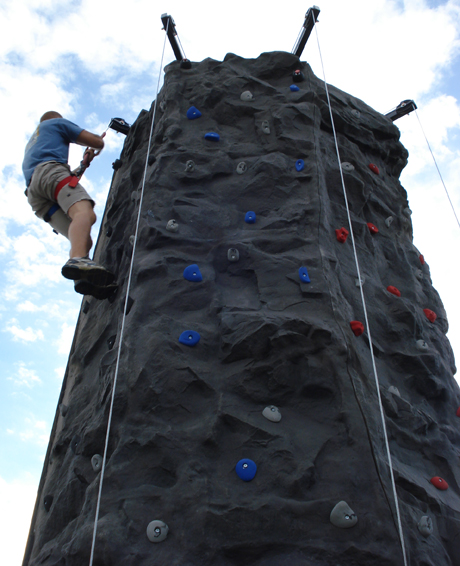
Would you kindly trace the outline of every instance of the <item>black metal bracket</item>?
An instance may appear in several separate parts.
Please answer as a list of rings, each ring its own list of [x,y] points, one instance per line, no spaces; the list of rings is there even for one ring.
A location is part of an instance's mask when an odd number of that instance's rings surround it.
[[[305,20],[293,49],[291,53],[300,58],[301,55],[310,36],[312,31],[315,24],[318,20],[318,16],[320,12],[319,7],[315,6],[309,8],[305,16]]]
[[[129,124],[124,120],[121,118],[112,118],[110,122],[109,127],[110,128],[125,135],[129,133],[130,128],[130,124]]]
[[[395,109],[384,115],[394,121],[404,116],[417,109],[415,102],[409,99],[402,101]]]
[[[163,30],[167,31],[167,35],[175,56],[178,61],[182,61],[186,59],[185,54],[182,48],[179,44],[177,40],[178,36],[173,18],[169,14],[164,13],[161,17],[162,22],[164,27]]]

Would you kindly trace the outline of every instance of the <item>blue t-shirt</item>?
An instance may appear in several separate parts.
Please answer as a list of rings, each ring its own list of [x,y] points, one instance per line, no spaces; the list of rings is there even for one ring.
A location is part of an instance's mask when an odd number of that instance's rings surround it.
[[[63,118],[56,118],[41,122],[30,139],[25,149],[25,154],[22,167],[27,186],[29,185],[35,167],[41,163],[52,161],[56,161],[62,163],[68,163],[69,144],[76,141],[83,129],[71,122]]]

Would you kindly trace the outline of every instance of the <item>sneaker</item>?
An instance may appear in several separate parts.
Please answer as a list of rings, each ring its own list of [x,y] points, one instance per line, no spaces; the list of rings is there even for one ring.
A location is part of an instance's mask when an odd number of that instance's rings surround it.
[[[86,280],[76,280],[74,283],[74,287],[76,292],[83,295],[89,295],[99,300],[103,300],[108,298],[114,296],[118,289],[118,287],[116,284],[112,284],[105,286],[98,286],[93,284]]]
[[[73,280],[84,280],[101,287],[107,286],[113,282],[115,278],[115,275],[102,266],[87,258],[70,258],[62,268],[61,273],[65,278]]]

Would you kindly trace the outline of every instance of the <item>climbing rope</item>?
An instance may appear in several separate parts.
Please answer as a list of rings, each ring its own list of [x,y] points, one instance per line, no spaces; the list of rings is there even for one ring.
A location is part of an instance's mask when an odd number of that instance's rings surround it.
[[[182,52],[184,59],[186,59],[185,51],[184,50],[180,39],[178,35],[177,34],[176,39],[177,39],[180,46],[180,48]],[[169,19],[168,21],[168,28],[169,26]]]
[[[439,175],[440,179],[445,190],[446,194],[459,227],[460,229],[460,222],[455,210],[453,203],[450,197],[449,193],[445,184],[439,168],[432,150],[418,115],[417,110],[414,110],[421,129],[424,136],[435,165]]]
[[[93,566],[93,562],[101,498],[104,475],[108,449],[108,444],[111,425],[116,387],[118,377],[121,349],[128,306],[129,292],[131,283],[140,219],[144,193],[147,170],[156,112],[159,87],[163,69],[163,64],[167,34],[169,25],[169,21],[166,30],[161,60],[152,118],[147,151],[144,170],[136,226],[126,292],[117,356],[113,384],[105,442],[103,458],[100,475],[100,479],[92,541],[89,566]]]
[[[400,514],[399,505],[394,476],[391,455],[385,421],[384,411],[380,391],[380,386],[373,349],[372,340],[369,324],[366,303],[363,291],[363,286],[356,247],[348,201],[341,162],[336,132],[327,83],[315,18],[313,13],[314,26],[316,34],[318,49],[322,68],[325,87],[334,139],[339,166],[344,198],[345,202],[357,273],[366,326],[368,334],[370,351],[381,417],[385,442],[396,511],[400,542],[403,556],[404,566],[408,566],[403,532]]]

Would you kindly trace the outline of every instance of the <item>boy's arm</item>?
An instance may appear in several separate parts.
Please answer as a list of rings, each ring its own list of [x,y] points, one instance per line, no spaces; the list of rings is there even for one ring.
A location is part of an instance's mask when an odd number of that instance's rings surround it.
[[[84,146],[90,147],[98,150],[102,150],[104,146],[104,142],[101,136],[96,135],[85,130],[83,130],[76,139],[75,143]]]

